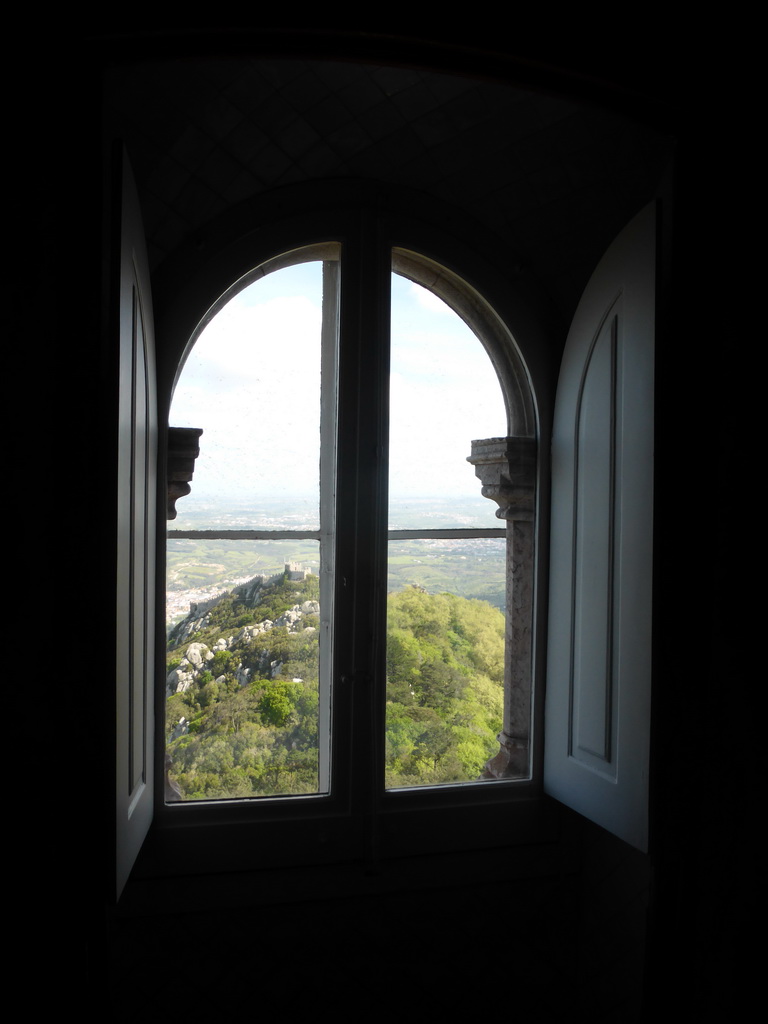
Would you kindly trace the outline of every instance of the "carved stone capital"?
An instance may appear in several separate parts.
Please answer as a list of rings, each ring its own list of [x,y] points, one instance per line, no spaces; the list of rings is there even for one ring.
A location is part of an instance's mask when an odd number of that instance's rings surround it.
[[[195,461],[199,454],[199,439],[204,430],[200,428],[178,428],[168,427],[167,473],[167,520],[174,520],[177,514],[175,503],[178,499],[190,493],[191,489],[190,482],[194,472]]]
[[[482,494],[500,505],[495,516],[505,520],[533,520],[536,470],[536,439],[531,437],[502,437],[471,441],[472,453],[467,459],[475,468],[476,475],[482,484]]]

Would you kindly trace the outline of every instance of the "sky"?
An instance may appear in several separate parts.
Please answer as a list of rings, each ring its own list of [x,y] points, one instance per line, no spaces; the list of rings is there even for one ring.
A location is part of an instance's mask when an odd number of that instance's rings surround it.
[[[201,452],[196,464],[192,494],[183,501],[208,501],[231,496],[311,496],[317,489],[319,452],[321,292],[321,263],[313,262],[276,271],[242,290],[218,313],[199,336],[185,364],[174,394],[170,425],[202,427]],[[393,274],[390,433],[390,493],[394,498],[476,496],[486,505],[472,467],[466,460],[472,439],[505,435],[506,419],[500,385],[481,344],[459,317],[438,296],[403,278]]]

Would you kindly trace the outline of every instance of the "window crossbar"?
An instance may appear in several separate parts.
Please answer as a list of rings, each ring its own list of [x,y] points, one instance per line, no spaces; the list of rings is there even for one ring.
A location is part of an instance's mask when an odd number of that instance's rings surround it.
[[[320,540],[323,536],[320,530],[310,531],[276,530],[263,531],[257,530],[172,530],[167,533],[168,539],[235,540],[277,540],[281,539]]]
[[[263,540],[296,539],[321,540],[321,531],[306,531],[274,530],[269,531],[247,530],[170,530],[167,535],[169,539],[238,540]],[[467,529],[432,529],[410,530],[388,530],[388,540],[429,539],[454,539],[501,538],[506,536],[506,530],[502,528],[471,528]]]
[[[409,530],[388,530],[388,540],[427,539],[433,538],[440,539],[463,539],[505,537],[507,531],[503,528],[469,528],[465,529],[431,529]]]

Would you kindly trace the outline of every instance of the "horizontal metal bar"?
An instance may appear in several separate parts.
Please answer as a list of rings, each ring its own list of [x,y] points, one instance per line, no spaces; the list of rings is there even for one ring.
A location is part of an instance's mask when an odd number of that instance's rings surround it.
[[[238,540],[261,540],[306,539],[320,540],[321,536],[320,531],[289,531],[213,530],[209,531],[195,530],[172,530],[167,532],[168,539]],[[502,538],[506,536],[505,528],[445,529],[406,530],[388,530],[388,540]]]
[[[288,539],[301,540],[306,539],[321,540],[321,531],[301,531],[279,530],[267,531],[245,530],[171,530],[167,532],[167,539],[235,540],[275,540]]]
[[[502,528],[481,528],[477,529],[440,529],[418,530],[388,530],[388,538],[392,540],[425,539],[431,538],[440,539],[469,539],[490,537],[491,538],[502,538],[506,536],[506,530]]]

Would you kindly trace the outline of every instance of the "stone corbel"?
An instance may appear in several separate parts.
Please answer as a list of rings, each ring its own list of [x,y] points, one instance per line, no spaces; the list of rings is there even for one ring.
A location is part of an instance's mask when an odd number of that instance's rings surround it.
[[[535,484],[536,480],[536,439],[529,437],[503,437],[472,441],[472,453],[468,458],[482,484],[482,495],[498,503],[496,516],[507,523],[505,696],[503,726],[499,737],[500,751],[486,763],[482,776],[491,779],[525,778],[529,776],[531,691],[532,687],[532,648]]]
[[[195,463],[200,451],[199,439],[204,430],[197,428],[178,428],[168,427],[167,473],[167,520],[175,520],[177,513],[174,502],[191,492],[190,482],[193,476]]]
[[[502,437],[471,441],[472,453],[466,460],[474,465],[476,475],[482,484],[482,494],[500,505],[495,516],[505,520],[533,520],[536,471],[536,439],[531,437]]]

